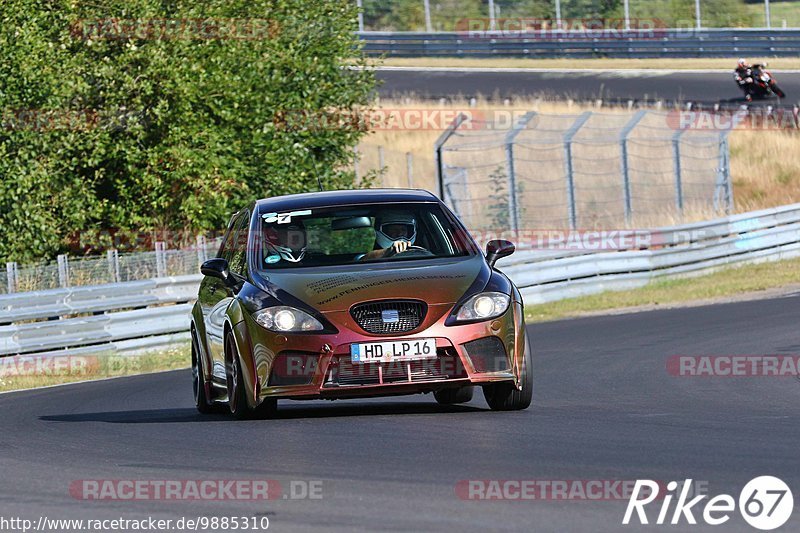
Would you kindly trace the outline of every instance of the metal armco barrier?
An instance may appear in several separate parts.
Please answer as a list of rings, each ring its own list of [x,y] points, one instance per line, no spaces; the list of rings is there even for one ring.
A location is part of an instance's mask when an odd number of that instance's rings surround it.
[[[407,32],[363,32],[358,34],[363,43],[365,52],[371,56],[402,57],[524,57],[539,58],[558,57],[587,58],[595,57],[636,58],[665,57],[729,57],[733,55],[780,57],[797,56],[800,52],[800,30],[730,29],[653,29],[649,30],[624,30],[548,31],[543,33],[488,30],[429,33]]]
[[[654,244],[650,248],[608,250],[600,252],[576,249],[552,250],[525,249],[525,243],[520,241],[521,251],[498,263],[498,267],[513,279],[520,289],[526,304],[535,304],[594,294],[609,290],[624,290],[643,286],[660,277],[697,274],[739,263],[751,263],[800,257],[800,203],[776,208],[730,216],[709,221],[651,230]]]
[[[517,253],[497,263],[518,285],[528,305],[597,293],[607,290],[622,290],[642,286],[657,278],[668,275],[691,275],[738,263],[766,261],[800,256],[800,203],[776,208],[725,217],[715,220],[638,232],[655,236],[648,247],[638,243],[636,249],[620,247],[600,252],[586,249],[536,249],[521,239]],[[0,351],[0,356],[19,355],[62,355],[100,353],[123,353],[156,349],[188,341],[190,302],[195,298],[201,276],[194,275],[88,287],[0,295]]]
[[[189,316],[191,304],[196,297],[201,275],[186,275],[120,283],[0,295],[0,356],[20,354],[59,355],[82,353],[121,352],[158,348],[188,340]]]

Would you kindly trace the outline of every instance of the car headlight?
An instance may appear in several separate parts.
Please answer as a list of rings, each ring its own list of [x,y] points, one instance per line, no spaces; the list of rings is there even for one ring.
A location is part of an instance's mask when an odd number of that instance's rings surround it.
[[[283,332],[296,332],[315,331],[324,329],[322,324],[316,319],[307,313],[301,310],[287,306],[275,306],[258,311],[253,316],[257,323],[266,328],[272,331]]]
[[[495,318],[506,312],[510,303],[510,297],[505,294],[497,292],[483,292],[472,297],[463,304],[459,310],[456,317],[457,321],[486,320]]]

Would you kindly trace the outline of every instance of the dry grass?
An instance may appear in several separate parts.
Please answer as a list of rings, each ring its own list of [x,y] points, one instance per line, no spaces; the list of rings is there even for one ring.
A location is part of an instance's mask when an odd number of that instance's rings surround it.
[[[773,297],[790,287],[796,290],[800,281],[800,258],[723,268],[709,275],[657,280],[641,288],[622,291],[609,291],[585,297],[568,299],[542,304],[526,306],[525,313],[527,323],[598,314],[613,310],[627,309],[634,311],[692,304],[706,304],[723,299],[752,299],[768,296]]]
[[[731,170],[734,186],[735,211],[741,212],[800,202],[800,131],[759,131],[737,130],[730,135],[731,159]],[[437,191],[433,144],[441,133],[442,129],[384,129],[370,133],[359,146],[361,156],[359,170],[362,175],[369,169],[379,170],[379,146],[384,148],[384,171],[376,184],[391,187],[409,187],[406,153],[413,155],[412,186]],[[377,106],[385,112],[402,113],[408,110],[446,110],[452,115],[460,111],[471,111],[475,114],[500,112],[509,117],[521,116],[525,111],[534,110],[544,114],[564,114],[575,115],[587,110],[602,112],[609,124],[618,122],[614,115],[629,114],[625,109],[599,109],[573,103],[552,102],[539,99],[523,100],[507,105],[494,101],[478,101],[473,108],[467,101],[442,103],[420,102],[406,99],[402,101],[380,101]],[[652,203],[646,214],[633,221],[635,227],[648,227],[709,219],[718,215],[706,206],[688,206],[681,218],[670,204],[666,203],[661,208]],[[668,158],[653,168],[664,174],[654,177],[668,187],[672,176],[672,164]],[[488,164],[504,160],[501,149],[476,153],[475,158],[483,157]],[[590,170],[593,157],[602,157],[602,146],[595,151],[584,147],[583,159]],[[653,147],[654,153],[669,155],[669,143]],[[550,199],[550,203],[563,203],[563,191],[559,188]],[[518,173],[539,173],[536,167],[519,169]],[[694,154],[711,160],[715,159],[715,152]],[[554,166],[561,166],[560,159],[554,159]]]
[[[21,358],[9,357],[0,359],[0,392],[36,388],[60,384],[142,374],[169,370],[189,368],[191,361],[189,344],[168,349],[135,355],[124,356],[108,354],[56,357],[59,362],[40,370],[34,361],[25,362]],[[36,356],[29,356],[29,358],[35,360]]]
[[[714,70],[719,69],[732,70],[739,56],[732,56],[728,58],[687,58],[619,59],[609,58],[587,59],[547,59],[501,58],[482,59],[478,58],[387,58],[382,61],[374,60],[373,65],[394,66],[429,67],[531,68],[554,69],[658,69],[681,70]],[[800,58],[768,58],[770,69],[774,71],[800,69]],[[755,62],[764,61],[759,58],[748,58]]]

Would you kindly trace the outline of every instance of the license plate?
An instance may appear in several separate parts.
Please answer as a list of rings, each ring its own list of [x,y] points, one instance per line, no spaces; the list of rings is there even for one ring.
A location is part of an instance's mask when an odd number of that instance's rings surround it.
[[[388,341],[384,342],[351,344],[351,362],[356,363],[404,361],[436,358],[436,339],[411,339],[404,341]]]

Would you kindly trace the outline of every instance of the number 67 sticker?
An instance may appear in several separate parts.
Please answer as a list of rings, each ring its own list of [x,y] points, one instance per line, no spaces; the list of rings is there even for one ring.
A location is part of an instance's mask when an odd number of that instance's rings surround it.
[[[749,481],[742,490],[739,497],[739,509],[745,521],[753,527],[762,530],[774,530],[787,522],[793,511],[793,496],[787,484],[780,479],[772,476],[760,476]]]

